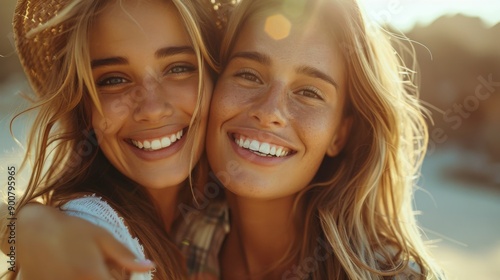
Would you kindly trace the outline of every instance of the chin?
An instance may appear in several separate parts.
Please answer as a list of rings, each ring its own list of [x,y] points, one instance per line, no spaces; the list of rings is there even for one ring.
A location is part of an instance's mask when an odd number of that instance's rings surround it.
[[[226,186],[226,190],[237,196],[242,198],[259,199],[268,199],[273,197],[277,194],[273,190],[266,186],[261,184],[239,184],[236,186]]]
[[[254,199],[271,200],[295,196],[303,188],[293,187],[289,187],[293,185],[285,182],[259,182],[259,180],[254,181],[250,182],[244,182],[244,180],[235,180],[239,182],[237,185],[230,185],[225,187],[227,191],[233,194],[238,197],[243,198]]]
[[[142,186],[143,186],[148,189],[153,189],[158,190],[173,187],[178,186],[184,182],[187,179],[183,177],[181,178],[176,178],[177,176],[173,177],[171,176],[169,177],[156,176],[145,179],[135,181]],[[154,178],[154,180],[150,179]]]

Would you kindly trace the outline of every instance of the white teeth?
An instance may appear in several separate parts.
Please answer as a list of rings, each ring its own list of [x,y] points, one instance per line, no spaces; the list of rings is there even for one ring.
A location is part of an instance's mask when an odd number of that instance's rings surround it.
[[[279,147],[276,152],[276,156],[282,156],[282,154],[283,148],[281,147]]]
[[[261,153],[268,154],[270,151],[270,145],[267,143],[263,143],[260,145],[259,152]]]
[[[132,144],[140,149],[151,150],[157,150],[168,147],[178,140],[182,138],[183,134],[182,130],[179,131],[171,135],[164,137],[158,139],[146,140],[142,142],[138,140],[134,140],[130,139]]]
[[[164,137],[163,139],[162,137],[161,144],[163,147],[167,147],[171,145],[171,142],[169,138],[168,137]]]
[[[269,155],[279,157],[283,157],[289,154],[289,150],[283,147],[272,145],[268,143],[261,143],[257,140],[245,139],[242,137],[238,138],[235,138],[235,143],[240,147],[254,151],[265,155]]]
[[[154,140],[153,142],[152,140],[151,147],[154,150],[160,149],[162,145],[161,146],[161,141],[159,140]]]
[[[259,142],[255,140],[252,140],[249,147],[250,150],[257,151],[259,150]]]
[[[248,149],[250,146],[250,139],[249,141],[248,139],[244,141],[243,146],[243,147]]]

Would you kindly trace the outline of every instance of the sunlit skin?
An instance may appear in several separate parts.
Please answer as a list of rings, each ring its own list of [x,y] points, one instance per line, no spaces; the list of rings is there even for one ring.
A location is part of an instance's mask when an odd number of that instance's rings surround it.
[[[303,29],[294,26],[289,37],[282,40],[272,40],[263,30],[262,20],[254,19],[244,27],[233,51],[229,63],[220,77],[214,92],[211,108],[207,142],[207,151],[212,168],[216,173],[226,171],[228,162],[235,163],[239,168],[227,182],[226,187],[239,196],[267,199],[279,198],[294,194],[308,184],[315,174],[324,156],[335,156],[343,146],[346,123],[342,121],[344,97],[342,64],[338,52],[332,51],[334,43],[330,36],[323,36],[328,31],[318,22],[313,22]],[[234,140],[241,138],[265,142],[288,151],[288,155],[281,157],[262,157],[245,148],[238,147]]]
[[[282,272],[288,267],[281,267],[265,277],[261,273],[282,257],[296,234],[291,217],[293,203],[297,193],[305,188],[315,175],[324,157],[335,157],[344,146],[350,127],[350,119],[344,117],[345,91],[343,65],[340,53],[332,36],[324,36],[331,31],[317,18],[307,21],[291,21],[292,27],[289,36],[280,40],[272,39],[264,30],[265,16],[258,14],[250,18],[241,30],[227,65],[220,77],[213,94],[207,136],[207,151],[209,162],[215,174],[231,174],[220,178],[227,190],[227,198],[230,206],[232,227],[220,255],[224,279],[234,279],[249,274],[258,279],[281,279]],[[262,145],[250,147],[244,142],[248,139],[257,141]]]
[[[193,147],[202,147],[203,139],[196,139],[193,144],[185,140],[191,132],[189,126],[196,105],[198,89],[198,64],[192,45],[182,22],[173,5],[162,1],[118,1],[106,8],[99,16],[90,32],[90,52],[92,72],[102,107],[103,115],[99,113],[95,105],[92,111],[92,123],[99,141],[100,148],[112,164],[124,175],[147,188],[157,201],[165,205],[175,197],[174,193],[190,173],[189,162]],[[205,82],[208,98],[212,87],[211,81],[207,78]],[[204,130],[207,112],[202,112],[202,129]],[[197,148],[195,160],[201,155],[201,148]]]

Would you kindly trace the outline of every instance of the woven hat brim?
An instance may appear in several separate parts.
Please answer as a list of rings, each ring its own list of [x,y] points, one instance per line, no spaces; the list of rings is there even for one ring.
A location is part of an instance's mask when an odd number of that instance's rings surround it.
[[[17,52],[21,63],[28,78],[29,79],[36,94],[40,96],[45,94],[46,85],[51,75],[57,75],[54,65],[57,63],[62,50],[66,43],[66,39],[67,32],[64,23],[44,29],[34,34],[30,34],[33,30],[41,25],[46,23],[60,12],[70,1],[66,0],[40,0],[36,1],[30,0],[20,0],[17,3],[13,20],[13,26]]]

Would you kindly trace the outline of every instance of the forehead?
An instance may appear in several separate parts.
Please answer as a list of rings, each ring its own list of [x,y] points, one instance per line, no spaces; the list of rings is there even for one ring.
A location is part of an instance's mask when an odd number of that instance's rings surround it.
[[[238,36],[232,53],[243,51],[253,51],[266,54],[276,61],[284,62],[292,66],[313,66],[335,77],[341,81],[343,76],[343,59],[339,50],[338,43],[333,31],[333,27],[329,24],[323,21],[318,14],[314,13],[296,18],[289,16],[277,9],[269,9],[255,13],[246,20],[237,36]]]
[[[90,31],[90,45],[97,47],[112,47],[122,49],[129,45],[135,47],[140,46],[145,47],[149,45],[170,44],[180,44],[184,45],[189,44],[189,38],[182,21],[175,6],[171,2],[155,0],[151,1],[133,1],[125,0],[123,1],[113,1],[104,8],[95,18]]]

